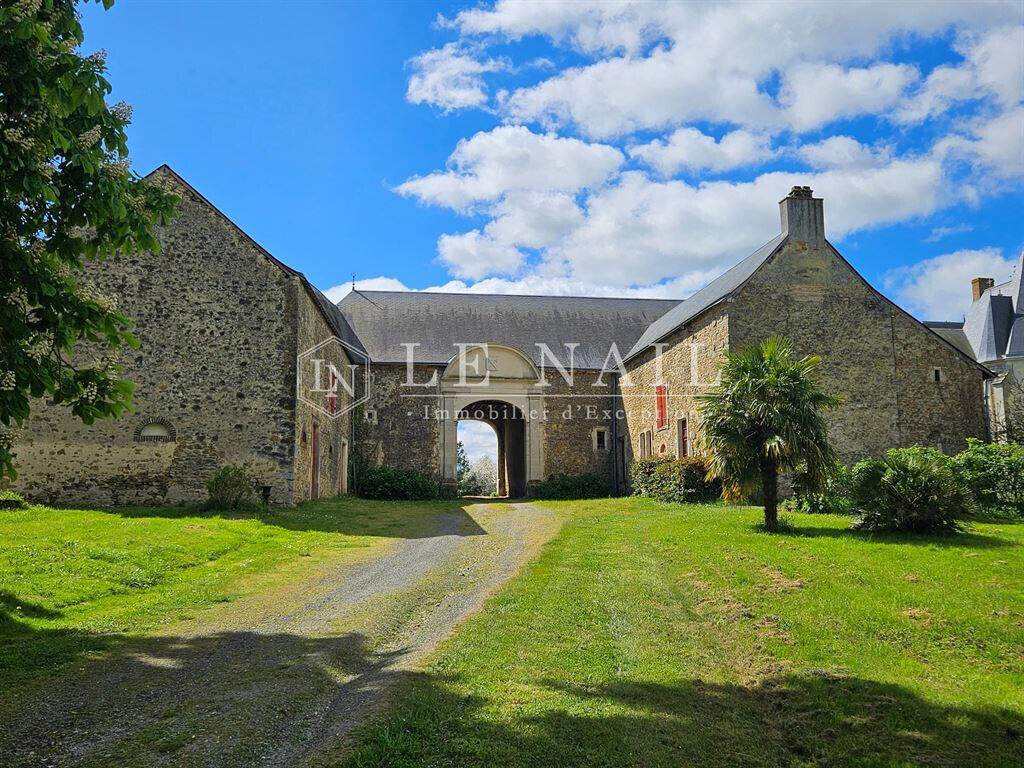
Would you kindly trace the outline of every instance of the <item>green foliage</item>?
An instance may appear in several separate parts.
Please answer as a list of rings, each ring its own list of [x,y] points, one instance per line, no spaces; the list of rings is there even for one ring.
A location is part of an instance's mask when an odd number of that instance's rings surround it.
[[[205,506],[209,509],[233,510],[243,506],[255,503],[255,480],[242,468],[231,464],[220,468],[207,483],[208,499]]]
[[[368,499],[395,500],[425,500],[450,497],[451,493],[446,492],[434,477],[412,469],[385,467],[373,467],[365,469],[358,490],[358,495]]]
[[[0,492],[0,509],[22,509],[27,506],[23,498],[16,492],[3,488]]]
[[[671,459],[654,457],[642,457],[634,460],[629,467],[630,485],[633,496],[651,497],[654,487],[654,471],[661,465],[667,463]]]
[[[952,470],[959,480],[971,490],[977,503],[986,511],[1024,516],[1024,446],[1018,443],[986,443],[974,438],[969,438],[967,449],[952,459]]]
[[[760,484],[764,499],[766,529],[773,530],[777,523],[777,485],[779,472],[791,471],[803,464],[808,483],[820,488],[829,469],[837,460],[828,438],[824,411],[837,405],[839,400],[821,391],[813,376],[821,361],[817,356],[795,360],[792,342],[779,337],[770,337],[757,344],[726,354],[720,384],[699,397],[701,420],[701,443],[704,453],[710,457],[709,473],[737,492],[749,491]]]
[[[473,471],[468,459],[463,443],[458,440],[457,447],[456,468],[457,492],[458,496],[479,496],[484,494],[483,484]]]
[[[853,467],[850,494],[852,509],[859,517],[854,527],[862,530],[925,533],[951,533],[962,529],[960,521],[976,510],[970,491],[958,479],[952,469],[950,459],[934,449],[917,446],[909,448],[890,449],[882,459],[865,459]]]
[[[102,295],[80,278],[84,263],[122,253],[157,250],[153,229],[156,219],[173,215],[177,200],[173,195],[129,171],[125,128],[130,120],[130,107],[105,103],[111,87],[105,78],[105,54],[79,55],[83,32],[72,0],[48,0],[44,2],[4,3],[0,9],[0,117],[0,287],[0,329],[0,476],[14,476],[10,429],[28,418],[31,399],[45,397],[67,407],[85,423],[122,414],[130,405],[133,383],[118,379],[117,348],[137,343],[129,332],[129,320],[118,312],[112,299]],[[90,360],[71,353],[84,342],[90,344]]]
[[[723,490],[718,478],[708,479],[708,461],[701,457],[691,456],[675,459],[642,458],[634,462],[630,469],[632,489],[633,495],[650,497],[664,501],[677,502],[708,503],[719,499]]]
[[[814,514],[851,514],[850,493],[850,484],[853,476],[850,468],[840,463],[829,469],[820,487],[815,487],[814,483],[809,481],[802,466],[793,475],[793,498],[787,500],[783,506],[792,511]]]
[[[555,474],[548,477],[534,486],[532,493],[534,497],[542,499],[584,499],[606,497],[610,496],[612,492],[611,486],[606,479],[592,474]]]

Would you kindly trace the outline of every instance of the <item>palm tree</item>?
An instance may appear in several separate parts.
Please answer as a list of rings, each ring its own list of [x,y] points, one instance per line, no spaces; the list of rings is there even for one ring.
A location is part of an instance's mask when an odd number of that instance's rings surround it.
[[[813,485],[822,483],[829,469],[838,460],[828,440],[824,411],[839,404],[840,400],[821,391],[812,375],[822,360],[817,355],[795,360],[792,342],[782,337],[771,337],[736,352],[727,352],[719,385],[700,396],[701,438],[705,452],[711,457],[708,475],[749,492],[761,484],[764,501],[765,528],[773,532],[777,527],[778,478],[779,471],[791,471],[804,464],[808,482]]]

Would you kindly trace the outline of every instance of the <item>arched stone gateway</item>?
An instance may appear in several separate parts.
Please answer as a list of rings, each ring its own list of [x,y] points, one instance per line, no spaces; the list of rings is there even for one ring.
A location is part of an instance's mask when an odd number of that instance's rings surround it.
[[[513,498],[524,496],[527,492],[526,457],[526,422],[523,412],[513,404],[497,400],[479,400],[463,408],[457,415],[457,421],[473,420],[485,422],[493,428],[497,436],[498,495]]]
[[[539,371],[529,357],[515,348],[500,344],[478,344],[467,346],[447,364],[440,381],[444,425],[440,433],[442,465],[442,475],[447,483],[456,483],[457,421],[470,419],[484,421],[494,428],[498,438],[499,493],[511,497],[526,496],[532,483],[544,477],[544,391]]]

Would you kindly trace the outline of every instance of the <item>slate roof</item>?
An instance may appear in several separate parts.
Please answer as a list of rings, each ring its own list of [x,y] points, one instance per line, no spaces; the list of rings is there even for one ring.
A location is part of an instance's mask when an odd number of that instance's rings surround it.
[[[977,361],[983,363],[995,361],[1005,357],[1024,356],[1024,252],[1019,257],[1010,280],[987,289],[978,299],[974,300],[963,322],[927,322],[928,326],[966,352]]]
[[[572,359],[577,369],[602,369],[613,342],[623,357],[649,326],[678,304],[679,300],[621,298],[462,294],[425,292],[352,291],[337,304],[374,363],[406,363],[405,343],[421,343],[415,350],[415,362],[425,364],[446,364],[458,351],[454,343],[501,343],[516,347],[540,364],[540,351],[536,344],[545,343],[564,365],[568,365],[568,352],[564,344],[578,343]]]
[[[973,359],[974,354],[966,335],[963,330],[963,323],[959,322],[933,321],[925,321],[925,325],[960,351]]]
[[[727,298],[746,282],[762,264],[766,262],[786,240],[784,233],[777,236],[723,274],[666,313],[642,334],[625,357],[626,360],[636,356],[652,345],[663,339],[697,315]]]

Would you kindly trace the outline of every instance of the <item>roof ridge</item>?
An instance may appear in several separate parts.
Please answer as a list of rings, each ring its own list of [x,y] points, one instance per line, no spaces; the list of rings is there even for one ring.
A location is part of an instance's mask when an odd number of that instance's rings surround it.
[[[363,293],[406,295],[429,295],[492,298],[531,298],[564,299],[609,300],[650,301],[679,303],[686,300],[685,298],[639,297],[625,296],[591,296],[552,294],[521,294],[442,291],[418,290],[386,290],[358,289],[354,292]]]

